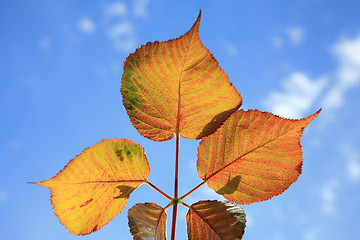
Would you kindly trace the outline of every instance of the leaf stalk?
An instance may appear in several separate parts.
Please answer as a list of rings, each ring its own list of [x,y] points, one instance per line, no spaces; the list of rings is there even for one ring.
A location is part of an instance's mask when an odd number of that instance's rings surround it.
[[[177,131],[176,136],[176,149],[175,168],[175,175],[174,194],[174,199],[178,199],[178,175],[179,157],[179,134]],[[176,225],[177,215],[178,201],[173,201],[173,208],[172,221],[171,240],[175,240]]]
[[[153,184],[147,180],[144,182],[144,183],[148,185],[154,189],[166,198],[171,201],[172,199],[172,198],[157,187]]]

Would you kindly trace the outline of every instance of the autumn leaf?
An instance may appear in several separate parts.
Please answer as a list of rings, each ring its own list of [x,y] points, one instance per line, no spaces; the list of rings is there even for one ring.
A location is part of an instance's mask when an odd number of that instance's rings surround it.
[[[129,210],[128,214],[129,224],[130,230],[135,240],[146,240],[150,239],[159,240],[166,240],[166,222],[167,216],[163,208],[154,203],[146,203],[144,204],[137,204]]]
[[[186,217],[187,223],[188,240],[202,240],[206,239],[219,240],[241,240],[243,235],[246,223],[246,217],[242,208],[228,201],[223,202],[213,201],[199,201],[190,207]]]
[[[112,220],[124,207],[131,193],[146,180],[150,172],[150,168],[142,147],[131,141],[124,139],[113,139],[109,140],[103,140],[91,147],[86,149],[79,155],[69,162],[65,168],[54,177],[44,181],[35,183],[36,184],[47,187],[51,190],[51,202],[54,208],[54,212],[64,226],[72,233],[79,235],[85,235],[98,230]]]
[[[319,114],[320,110],[309,117],[298,120],[293,120],[287,119],[268,113],[255,110],[244,111],[238,110],[213,134],[203,139],[198,146],[198,156],[197,167],[199,175],[208,185],[211,188],[229,200],[241,204],[248,204],[269,199],[276,195],[280,194],[288,188],[292,183],[296,181],[301,172],[302,162],[302,152],[300,142],[301,135],[308,124]]]
[[[157,141],[164,141],[173,138],[174,134],[179,133],[183,138],[199,139],[214,132],[231,114],[239,108],[243,99],[229,81],[227,76],[210,52],[204,47],[199,38],[200,13],[198,18],[193,26],[187,33],[176,39],[163,42],[148,43],[129,55],[124,64],[124,68],[121,91],[124,105],[132,123],[142,136]]]

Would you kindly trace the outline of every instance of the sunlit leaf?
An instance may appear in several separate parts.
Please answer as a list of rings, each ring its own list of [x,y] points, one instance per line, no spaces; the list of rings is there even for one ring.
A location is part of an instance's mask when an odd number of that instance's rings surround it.
[[[200,201],[191,206],[186,216],[188,237],[191,240],[241,240],[243,235],[246,223],[245,213],[242,208],[228,201],[223,202],[213,201]]]
[[[157,42],[149,43],[137,49],[135,53],[129,55],[124,64],[121,92],[123,97],[123,103],[134,127],[145,137],[157,141],[163,141],[171,139],[177,132],[183,137],[193,139],[199,139],[214,132],[231,114],[239,108],[243,99],[229,81],[227,76],[210,52],[204,47],[199,38],[200,13],[198,18],[192,28],[185,34],[179,38],[163,42]]]
[[[215,133],[203,139],[198,148],[198,158],[197,167],[200,177],[207,182],[208,186],[229,200],[241,204],[248,204],[269,199],[276,195],[280,194],[288,188],[291,184],[297,180],[302,168],[302,152],[300,142],[301,135],[308,124],[319,114],[320,110],[314,114],[306,118],[299,120],[291,120],[276,116],[270,113],[261,112],[257,110],[253,110],[245,111],[239,110],[232,115]]]
[[[64,226],[72,233],[79,235],[83,235],[88,234],[101,228],[115,217],[124,207],[131,193],[140,185],[145,181],[150,173],[149,165],[142,147],[131,141],[124,139],[113,139],[109,140],[103,140],[91,147],[86,149],[79,155],[69,162],[65,168],[54,177],[36,184],[47,187],[51,190],[51,202],[54,208],[54,212]]]
[[[163,208],[159,206],[154,203],[146,203],[144,204],[137,204],[129,210],[128,214],[129,224],[130,230],[135,240],[166,240],[166,222],[167,216]]]

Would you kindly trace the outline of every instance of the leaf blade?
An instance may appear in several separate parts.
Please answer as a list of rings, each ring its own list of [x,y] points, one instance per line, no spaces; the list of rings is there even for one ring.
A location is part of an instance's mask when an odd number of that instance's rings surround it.
[[[242,208],[228,201],[223,202],[213,201],[200,201],[190,206],[186,217],[187,223],[187,229],[189,240],[201,240],[205,239],[224,240],[240,240],[244,234],[244,230],[246,225],[246,217]]]
[[[155,141],[163,141],[170,140],[177,133],[186,138],[199,139],[214,132],[231,114],[239,108],[242,102],[241,96],[231,84],[226,75],[210,52],[204,47],[199,38],[199,29],[201,13],[191,29],[179,38],[165,42],[159,42],[149,43],[137,49],[135,53],[129,55],[124,64],[121,92],[123,97],[123,103],[132,123],[141,135]]]
[[[309,117],[298,120],[292,120],[279,117],[272,114],[253,110],[245,111],[239,110],[230,117],[214,134],[203,139],[200,143],[198,149],[198,158],[197,167],[199,175],[203,180],[207,182],[208,186],[229,200],[241,204],[248,204],[269,199],[280,194],[288,188],[292,183],[296,181],[301,172],[302,160],[302,152],[300,142],[301,135],[308,124],[319,114],[320,110]]]
[[[85,235],[98,230],[112,220],[124,207],[131,193],[146,180],[150,172],[150,168],[142,147],[131,141],[124,139],[113,139],[109,140],[104,140],[86,149],[72,160],[54,177],[44,181],[34,183],[49,188],[51,192],[51,202],[54,208],[54,212],[64,226],[72,233],[78,235]]]
[[[130,209],[129,210],[128,215],[130,231],[133,236],[135,240],[144,240],[149,239],[162,240],[166,240],[166,222],[167,216],[164,209],[154,203],[147,203],[143,204],[137,204]]]

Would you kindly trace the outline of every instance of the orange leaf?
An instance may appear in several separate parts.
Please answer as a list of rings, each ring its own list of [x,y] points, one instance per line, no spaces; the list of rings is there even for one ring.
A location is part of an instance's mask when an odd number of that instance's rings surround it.
[[[157,141],[164,141],[173,138],[174,134],[178,133],[183,137],[193,139],[199,139],[214,132],[231,114],[239,108],[243,99],[229,81],[227,76],[210,52],[204,47],[199,38],[200,13],[198,18],[190,30],[179,38],[165,42],[148,43],[129,55],[124,64],[121,92],[123,97],[123,103],[133,125],[144,137]]]
[[[186,217],[187,225],[188,239],[193,240],[202,240],[206,239],[221,240],[229,240],[242,239],[246,223],[245,213],[242,208],[228,201],[223,202],[213,201],[201,201],[192,205],[189,210]]]
[[[269,199],[276,195],[280,194],[288,188],[292,183],[296,181],[301,172],[302,160],[302,152],[300,142],[301,135],[308,124],[319,114],[320,110],[314,114],[306,118],[299,120],[291,120],[276,116],[270,113],[261,112],[257,110],[251,110],[247,111],[239,110],[232,115],[215,133],[203,139],[198,148],[198,158],[197,167],[200,177],[213,189],[218,193],[223,195],[228,200],[241,204],[248,204]]]
[[[91,147],[86,149],[79,155],[69,162],[65,168],[54,177],[44,181],[35,183],[36,184],[47,187],[51,190],[51,202],[54,208],[54,212],[62,224],[72,233],[79,235],[85,235],[98,230],[112,220],[124,207],[131,193],[146,180],[150,172],[149,165],[142,147],[131,141],[124,139],[113,139],[109,140],[103,140]]]
[[[166,240],[166,222],[167,216],[163,208],[159,206],[154,203],[146,203],[144,204],[137,204],[129,210],[128,214],[129,224],[130,230],[135,240],[144,240],[151,239]]]

